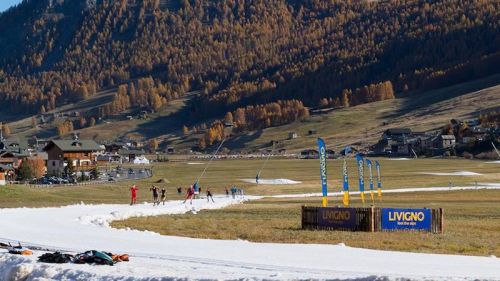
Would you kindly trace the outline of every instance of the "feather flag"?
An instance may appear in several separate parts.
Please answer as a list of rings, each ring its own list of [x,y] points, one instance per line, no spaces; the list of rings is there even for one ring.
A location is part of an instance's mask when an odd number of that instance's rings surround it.
[[[377,188],[378,198],[381,199],[382,197],[382,191],[381,176],[380,165],[378,161],[375,161],[376,168],[377,172]]]
[[[372,201],[372,204],[374,201],[374,188],[373,179],[372,168],[372,164],[371,160],[367,159],[366,158],[366,162],[369,172],[369,181],[370,193],[370,197]]]
[[[363,157],[359,154],[357,154],[356,157],[357,164],[358,168],[359,182],[359,189],[361,197],[362,202],[363,204],[365,203],[364,184],[364,161]]]
[[[347,164],[346,159],[344,159],[343,166],[343,203],[346,208],[349,204],[349,190],[348,175]]]
[[[320,174],[322,187],[322,196],[323,194],[322,203],[322,207],[326,207],[328,203],[327,192],[327,173],[326,152],[326,146],[325,141],[318,137],[317,142],[319,149],[320,170]]]

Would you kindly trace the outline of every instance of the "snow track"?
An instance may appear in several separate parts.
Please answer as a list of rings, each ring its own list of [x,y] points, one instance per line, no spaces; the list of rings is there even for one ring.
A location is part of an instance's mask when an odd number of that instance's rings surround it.
[[[192,205],[170,200],[165,206],[153,206],[149,204],[129,205],[75,205],[58,208],[38,208],[0,209],[0,237],[12,241],[28,241],[32,244],[44,248],[70,250],[75,252],[94,249],[131,254],[130,263],[120,263],[112,267],[68,264],[56,265],[36,263],[36,255],[29,257],[14,256],[0,252],[0,280],[46,281],[51,280],[151,280],[208,279],[256,280],[311,279],[373,280],[500,280],[500,259],[492,257],[479,257],[425,254],[371,250],[347,247],[342,245],[254,243],[246,241],[215,240],[165,236],[146,231],[115,229],[108,227],[111,221],[140,216],[150,216],[185,213],[207,209],[222,208],[245,201],[241,199],[234,200],[226,197],[215,197],[216,203],[208,203],[204,200],[195,200]],[[456,187],[452,188],[423,188],[392,190],[384,192],[443,191],[477,189],[473,187]],[[500,184],[484,184],[483,189],[500,189]],[[287,195],[291,197],[318,196],[316,194]],[[262,197],[246,197],[246,201]]]

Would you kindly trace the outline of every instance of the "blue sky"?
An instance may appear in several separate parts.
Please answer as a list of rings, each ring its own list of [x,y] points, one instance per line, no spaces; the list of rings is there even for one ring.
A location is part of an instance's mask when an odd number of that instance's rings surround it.
[[[23,0],[0,0],[0,12],[2,12],[9,8],[10,7],[21,2]]]

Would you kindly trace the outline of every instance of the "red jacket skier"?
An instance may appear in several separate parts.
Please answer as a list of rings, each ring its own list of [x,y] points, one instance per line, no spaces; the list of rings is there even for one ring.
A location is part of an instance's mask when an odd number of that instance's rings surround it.
[[[135,185],[134,185],[130,188],[131,196],[131,204],[129,205],[132,205],[136,204],[137,199],[137,195],[138,187]]]

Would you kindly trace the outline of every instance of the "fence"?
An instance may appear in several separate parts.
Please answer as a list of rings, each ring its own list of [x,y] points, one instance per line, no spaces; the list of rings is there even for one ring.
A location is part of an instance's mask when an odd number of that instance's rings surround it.
[[[443,227],[444,215],[443,209],[398,209],[371,207],[369,208],[350,208],[322,207],[302,206],[302,229],[317,230],[359,231],[371,232],[413,231],[425,231],[435,233],[443,233],[444,229]]]

